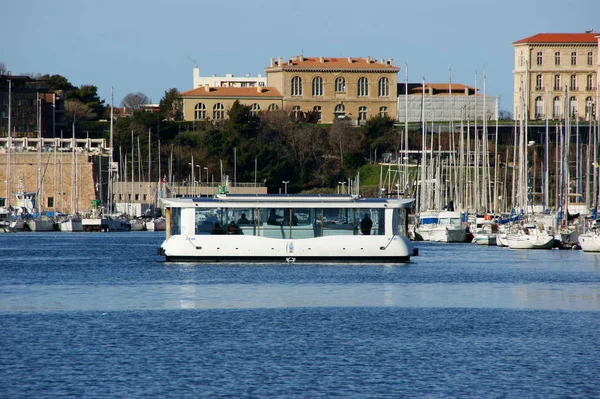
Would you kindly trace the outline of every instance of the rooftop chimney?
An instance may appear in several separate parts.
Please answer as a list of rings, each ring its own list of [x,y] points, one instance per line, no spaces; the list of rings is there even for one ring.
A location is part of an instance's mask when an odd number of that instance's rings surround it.
[[[275,66],[275,63],[274,58],[270,58],[270,66],[271,68]]]
[[[369,65],[371,62],[371,57],[369,56],[366,57],[366,61]]]

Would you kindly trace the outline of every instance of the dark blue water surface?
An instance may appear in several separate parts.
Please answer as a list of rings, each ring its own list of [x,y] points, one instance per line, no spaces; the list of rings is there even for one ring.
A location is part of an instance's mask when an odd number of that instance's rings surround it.
[[[164,236],[160,233],[21,233],[0,235],[0,398],[391,398],[600,398],[600,255],[573,251],[522,251],[465,244],[419,243],[420,255],[407,265],[203,264],[166,264],[155,253]]]

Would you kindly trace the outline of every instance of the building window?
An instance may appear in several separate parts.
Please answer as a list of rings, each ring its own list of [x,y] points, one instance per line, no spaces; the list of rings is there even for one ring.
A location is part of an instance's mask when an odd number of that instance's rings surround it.
[[[54,203],[54,197],[48,197],[47,200],[47,207],[50,208],[51,208],[55,206]]]
[[[220,120],[224,119],[225,113],[223,104],[219,103],[218,103],[214,105],[213,110],[213,119],[216,120]]]
[[[554,76],[554,90],[560,90],[560,74],[559,76],[558,74]]]
[[[313,110],[317,115],[317,120],[320,121],[322,120],[322,107],[320,106],[315,106],[314,105]]]
[[[543,52],[539,51],[537,52],[537,56],[536,61],[537,59],[537,65],[540,66],[542,65],[543,61],[542,53]]]
[[[389,95],[389,82],[388,78],[384,77],[383,77],[379,79],[378,86],[378,96],[381,97],[388,97]]]
[[[592,117],[593,115],[593,105],[594,107],[593,101],[591,96],[588,96],[585,101],[585,105],[586,109],[585,112],[586,119],[589,120],[591,115]]]
[[[258,82],[258,86],[261,87],[265,87],[265,82]]]
[[[260,111],[260,105],[256,103],[253,103],[251,106],[250,110],[250,114],[255,117],[257,116]]]
[[[587,53],[587,65],[593,65],[593,54],[591,51]]]
[[[334,113],[335,114],[337,118],[344,118],[345,116],[345,108],[344,104],[339,104],[337,105],[336,105]]]
[[[268,106],[268,111],[273,111],[278,109],[278,105],[274,103],[273,103]]]
[[[205,104],[201,103],[197,103],[195,106],[194,111],[194,119],[197,120],[202,120],[206,119],[206,108]]]
[[[560,52],[555,52],[554,56],[555,60],[555,65],[560,65]]]
[[[358,79],[358,86],[357,95],[360,97],[367,97],[368,95],[368,82],[366,77],[362,77]]]
[[[541,89],[542,91],[542,76],[543,75],[540,74],[536,75],[536,90],[540,91]]]
[[[302,96],[302,79],[298,76],[293,76],[291,82],[291,95],[294,96]]]
[[[367,116],[367,107],[365,106],[360,106],[358,109],[358,119],[359,123],[362,122],[366,122]]]
[[[346,85],[345,78],[341,77],[338,77],[335,82],[335,91],[338,92],[345,92],[346,90]]]
[[[573,90],[577,90],[577,78],[574,74],[570,76],[570,89]]]
[[[572,96],[569,100],[569,109],[570,117],[576,117],[577,113],[578,113],[577,108],[577,100],[575,96]]]
[[[553,100],[553,116],[556,117],[560,117],[561,115],[561,102],[559,97],[557,95]]]
[[[544,112],[544,104],[543,100],[541,96],[538,96],[535,100],[535,116],[536,118],[540,118],[543,116]]]
[[[312,95],[315,96],[323,96],[323,81],[321,77],[314,77],[312,83]]]
[[[383,106],[379,108],[379,116],[382,117],[388,117],[388,108],[384,106]]]
[[[577,53],[575,52],[571,52],[571,65],[576,65],[577,63]]]
[[[593,75],[587,75],[586,80],[586,90],[590,91],[593,90]]]
[[[292,109],[292,116],[294,120],[294,121],[298,121],[300,119],[302,111],[300,106],[293,106]]]

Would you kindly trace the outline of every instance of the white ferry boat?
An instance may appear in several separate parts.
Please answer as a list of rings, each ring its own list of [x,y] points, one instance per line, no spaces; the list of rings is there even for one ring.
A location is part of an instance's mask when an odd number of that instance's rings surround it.
[[[256,195],[224,194],[209,198],[162,198],[166,219],[166,238],[157,252],[168,261],[199,262],[344,262],[393,263],[408,262],[410,257],[419,254],[407,237],[408,211],[415,199],[365,198],[353,195]]]

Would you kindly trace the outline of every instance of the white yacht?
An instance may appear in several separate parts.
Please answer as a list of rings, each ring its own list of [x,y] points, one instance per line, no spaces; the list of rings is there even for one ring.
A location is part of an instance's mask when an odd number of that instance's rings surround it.
[[[462,221],[462,216],[460,212],[456,211],[440,211],[438,223],[432,227],[430,234],[430,241],[435,242],[466,242],[467,236],[467,226]]]
[[[223,194],[210,198],[162,198],[166,217],[166,238],[157,252],[169,261],[214,262],[222,261],[235,262],[259,261],[264,262],[343,262],[392,263],[407,262],[418,253],[407,237],[407,214],[415,199],[364,198],[352,195],[252,195]]]

